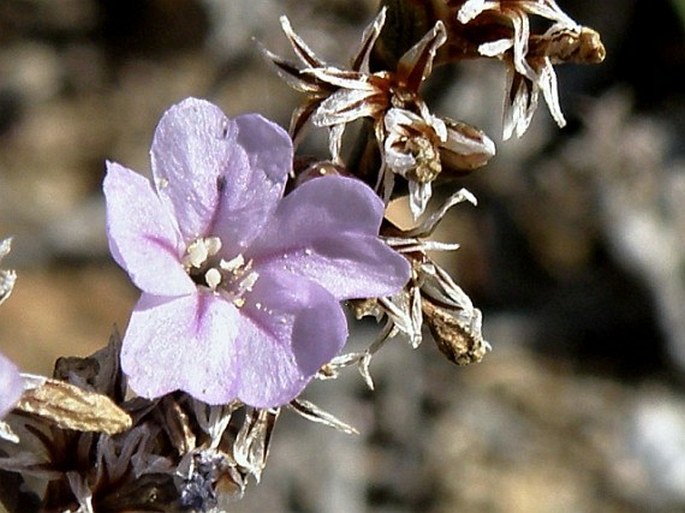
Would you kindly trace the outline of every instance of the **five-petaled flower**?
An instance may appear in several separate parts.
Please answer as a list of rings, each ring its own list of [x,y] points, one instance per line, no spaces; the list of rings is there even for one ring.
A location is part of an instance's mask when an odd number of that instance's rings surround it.
[[[107,229],[111,253],[143,293],[134,310],[123,341],[122,366],[135,393],[152,398],[179,389],[213,405],[238,399],[256,408],[284,405],[297,396],[320,368],[340,351],[347,337],[347,325],[340,301],[353,298],[386,296],[399,291],[409,278],[409,263],[378,238],[378,231],[383,215],[383,204],[370,188],[356,179],[333,176],[309,180],[283,198],[284,188],[293,159],[292,141],[284,130],[255,113],[229,119],[212,103],[190,98],[168,109],[157,127],[151,149],[153,184],[133,171],[110,161],[104,185],[107,207]]]

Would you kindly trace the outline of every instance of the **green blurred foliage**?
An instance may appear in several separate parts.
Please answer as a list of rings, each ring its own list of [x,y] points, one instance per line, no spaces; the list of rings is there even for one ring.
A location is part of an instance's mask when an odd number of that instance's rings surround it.
[[[678,13],[679,15],[684,28],[685,28],[685,0],[671,0],[674,7]]]

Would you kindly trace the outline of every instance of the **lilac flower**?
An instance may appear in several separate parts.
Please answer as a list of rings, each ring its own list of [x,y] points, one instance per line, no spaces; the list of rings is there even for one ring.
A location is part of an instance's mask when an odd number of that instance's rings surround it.
[[[104,184],[107,207],[107,231],[113,257],[142,291],[123,340],[122,367],[134,392],[152,398],[180,389],[207,403],[220,404],[239,399],[250,406],[271,407],[285,404],[297,396],[320,368],[340,351],[347,336],[346,321],[339,301],[352,298],[386,296],[397,292],[409,278],[408,262],[377,238],[384,207],[372,190],[356,179],[331,176],[308,181],[283,198],[284,187],[292,162],[293,152],[291,138],[280,127],[253,113],[228,120],[219,108],[203,100],[187,99],[166,112],[156,130],[151,150],[153,184],[131,170],[110,162]]]
[[[17,403],[23,391],[23,381],[15,364],[0,353],[0,419]]]

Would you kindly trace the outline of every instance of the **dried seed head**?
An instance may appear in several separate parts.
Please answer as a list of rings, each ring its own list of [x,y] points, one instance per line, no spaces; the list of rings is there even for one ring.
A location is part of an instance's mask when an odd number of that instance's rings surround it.
[[[384,146],[385,163],[392,171],[402,176],[408,180],[423,184],[433,181],[442,170],[438,147],[445,138],[446,133],[444,123],[431,115],[426,119],[408,110],[393,108],[387,112],[384,121],[386,135]]]
[[[439,349],[449,360],[460,366],[480,362],[490,348],[489,344],[484,341],[480,330],[482,319],[479,309],[473,309],[470,319],[460,318],[460,313],[437,305],[428,298],[422,297],[422,307],[424,318]]]
[[[435,56],[435,64],[485,57],[503,61],[508,69],[508,85],[506,93],[503,131],[505,140],[515,133],[519,137],[527,130],[538,103],[538,98],[541,92],[554,119],[561,128],[566,124],[559,103],[554,65],[564,63],[592,64],[601,62],[605,56],[605,51],[598,33],[575,22],[552,0],[386,0],[388,10],[387,17],[393,24],[382,32],[378,46],[381,59],[391,53],[387,50],[400,40],[393,32],[403,30],[413,34],[411,19],[424,30],[438,22],[443,23],[446,40]],[[531,23],[532,18],[544,23]]]
[[[431,113],[419,93],[420,87],[431,73],[435,57],[447,38],[445,24],[439,20],[432,24],[422,37],[400,56],[392,69],[370,73],[368,57],[378,38],[385,21],[387,8],[383,7],[377,17],[364,32],[360,49],[352,60],[352,69],[341,69],[325,64],[315,56],[293,31],[286,19],[283,23],[283,28],[303,66],[285,65],[283,60],[264,50],[265,54],[291,86],[308,94],[305,102],[296,112],[295,126],[299,127],[309,118],[314,125],[329,128],[329,145],[332,161],[335,166],[342,166],[341,149],[343,132],[347,124],[362,118],[371,119],[374,128],[370,131],[380,151],[380,165],[377,170],[369,172],[363,158],[359,166],[352,165],[349,169],[363,169],[361,178],[370,183],[375,183],[377,191],[387,203],[393,194],[395,175],[400,175],[408,181],[411,211],[416,218],[423,213],[432,194],[432,183],[442,171],[441,153],[444,153],[452,168],[464,171],[483,165],[494,152],[492,142],[481,132],[451,122],[453,133],[449,133],[445,121]],[[363,156],[377,162],[375,153],[363,152]],[[327,166],[309,170],[318,173]],[[398,9],[401,2],[391,3]]]

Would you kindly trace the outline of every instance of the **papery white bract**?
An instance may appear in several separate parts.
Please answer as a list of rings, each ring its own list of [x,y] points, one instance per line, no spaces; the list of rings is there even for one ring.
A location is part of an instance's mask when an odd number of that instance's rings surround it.
[[[151,151],[154,184],[129,169],[110,162],[104,184],[107,207],[107,228],[111,253],[143,293],[133,313],[123,341],[122,366],[134,391],[145,397],[156,397],[180,389],[210,404],[224,404],[236,399],[255,407],[281,406],[297,396],[320,368],[337,354],[347,338],[346,321],[339,301],[350,298],[387,296],[396,292],[409,280],[409,263],[377,238],[384,206],[371,189],[356,179],[331,176],[309,180],[282,198],[293,156],[292,141],[283,129],[255,113],[229,119],[212,103],[190,98],[167,110],[156,130]]]

